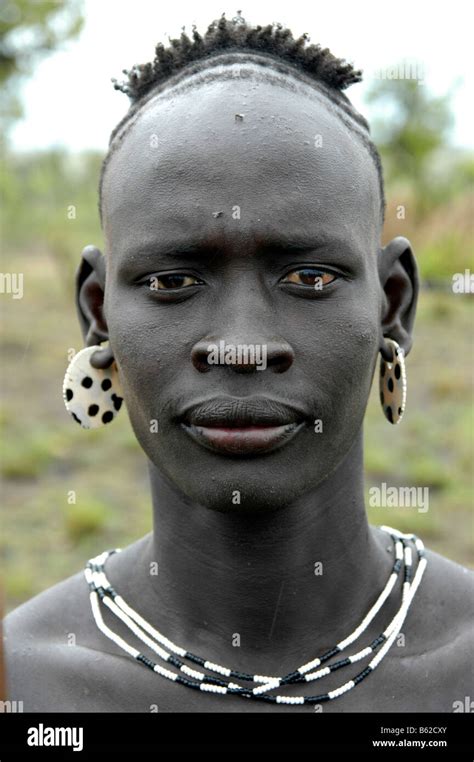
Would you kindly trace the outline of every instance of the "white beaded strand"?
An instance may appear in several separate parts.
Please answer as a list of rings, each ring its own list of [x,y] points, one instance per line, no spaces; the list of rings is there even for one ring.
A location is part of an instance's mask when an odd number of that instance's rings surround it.
[[[394,538],[396,563],[403,561],[405,566],[405,579],[403,585],[401,606],[382,634],[371,645],[348,657],[340,662],[312,673],[308,671],[321,663],[324,657],[312,660],[285,677],[275,677],[260,675],[245,675],[209,661],[200,660],[205,668],[227,677],[235,674],[262,684],[251,691],[235,683],[218,680],[187,666],[152,640],[160,642],[180,657],[198,659],[166,638],[136,612],[113,590],[102,567],[110,553],[105,552],[90,561],[85,570],[85,576],[91,590],[90,596],[92,612],[98,628],[124,651],[167,679],[209,692],[259,698],[277,703],[290,704],[313,703],[317,700],[331,700],[340,696],[353,688],[379,665],[398,635],[405,620],[411,603],[422,578],[427,562],[422,541],[413,534],[404,534],[390,527],[382,526],[382,530],[387,532]],[[304,681],[309,682],[330,674],[334,666],[342,667],[360,660],[374,652],[385,639],[384,644],[364,670],[353,679],[322,696],[310,697],[266,696],[268,692],[285,683],[299,682],[299,678],[304,676]],[[184,673],[199,681],[195,683],[154,663],[143,654],[131,646],[105,624],[100,611],[100,599],[132,632],[166,662],[170,661]],[[394,568],[384,589],[359,626],[326,655],[328,657],[342,651],[351,643],[358,639],[379,611],[395,585],[400,566]],[[413,539],[418,553],[419,560],[414,578],[411,581],[412,553],[403,539]]]
[[[359,626],[348,636],[335,647],[341,651],[361,636],[378,613],[391,592],[398,576],[398,572],[392,571],[384,589]],[[187,651],[172,642],[158,631],[129,606],[121,596],[116,595],[114,601],[120,609],[159,642],[163,644],[173,652],[185,659]],[[265,684],[265,688],[254,689],[255,695],[278,686],[285,677],[255,675],[251,678],[256,682]],[[92,572],[95,585],[104,589],[111,588],[110,583],[104,571],[99,572]],[[202,665],[211,671],[229,677],[233,671],[229,668],[207,661]],[[321,659],[317,658],[300,667],[296,671],[303,675],[308,671],[321,664]],[[403,559],[402,543],[398,540],[395,544],[395,557],[396,561]],[[102,553],[97,558],[91,559],[91,563],[98,566],[102,566],[108,553]],[[355,661],[363,658],[373,650],[369,648],[353,655]],[[153,646],[149,646],[165,660],[169,659],[169,654],[158,650]],[[148,639],[144,639],[138,630],[128,625],[141,640],[149,645]],[[110,599],[104,598],[104,603]],[[122,621],[126,622],[120,614]],[[108,601],[106,605],[110,606]],[[186,670],[181,667],[182,671]]]
[[[382,634],[386,641],[384,645],[368,665],[373,672],[388,651],[401,630],[411,602],[420,582],[427,562],[425,558],[421,558],[413,583],[407,581],[403,582],[402,601],[400,608]],[[314,672],[305,674],[305,682],[311,682],[332,673],[330,666]],[[352,664],[364,658],[373,652],[372,647],[367,647],[356,653],[347,657]],[[279,686],[280,682],[276,679],[267,684],[253,690],[254,695],[259,695],[274,688]],[[411,548],[405,546],[403,555],[406,567],[411,569],[412,563],[412,555]],[[349,680],[349,682],[329,694],[333,698],[354,687]],[[416,549],[423,552],[424,546],[421,540],[416,537]],[[356,639],[350,636],[344,641],[340,641],[344,646]],[[402,557],[400,548],[397,557]],[[313,663],[319,661],[315,659]]]

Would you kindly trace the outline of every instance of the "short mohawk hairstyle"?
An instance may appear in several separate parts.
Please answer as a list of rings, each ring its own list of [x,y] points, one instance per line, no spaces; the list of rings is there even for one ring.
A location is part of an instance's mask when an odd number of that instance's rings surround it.
[[[295,40],[291,30],[276,22],[266,25],[251,26],[242,16],[240,9],[232,20],[228,20],[223,12],[220,18],[212,21],[203,36],[198,32],[196,25],[192,24],[192,40],[186,33],[183,26],[180,38],[170,39],[167,48],[160,42],[156,45],[154,61],[143,64],[138,64],[122,71],[127,78],[120,82],[113,78],[114,88],[126,94],[130,101],[130,108],[111,133],[108,152],[102,164],[99,185],[99,215],[102,223],[102,188],[106,168],[113,153],[131,125],[137,112],[156,94],[175,85],[193,74],[211,68],[216,57],[223,63],[233,63],[233,53],[247,54],[249,61],[257,59],[260,66],[267,66],[283,82],[290,74],[301,77],[321,91],[326,98],[335,106],[340,117],[349,129],[356,133],[369,152],[375,164],[379,181],[381,218],[383,223],[386,205],[381,160],[378,152],[370,137],[370,129],[367,121],[354,107],[343,91],[351,85],[362,81],[362,72],[343,59],[336,58],[327,47],[323,49],[320,45],[309,44],[310,38],[306,32]]]
[[[306,32],[295,40],[290,29],[284,28],[281,23],[274,23],[263,26],[250,26],[241,15],[241,11],[237,11],[238,15],[229,22],[223,13],[220,19],[212,21],[205,34],[201,36],[195,25],[192,25],[192,41],[185,31],[185,26],[179,39],[169,39],[170,45],[166,48],[161,42],[156,45],[156,55],[153,62],[134,66],[129,70],[122,70],[128,79],[120,83],[113,79],[114,87],[127,94],[133,103],[145,96],[153,87],[164,81],[192,62],[205,58],[212,54],[225,52],[235,47],[240,51],[246,50],[270,55],[294,65],[314,78],[336,90],[344,90],[352,84],[362,81],[362,71],[354,69],[351,64],[334,56],[328,48],[322,49],[320,45],[307,45],[310,39]]]

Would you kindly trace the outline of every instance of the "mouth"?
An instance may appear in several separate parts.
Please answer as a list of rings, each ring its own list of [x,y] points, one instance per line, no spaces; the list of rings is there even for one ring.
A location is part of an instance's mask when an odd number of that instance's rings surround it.
[[[268,398],[242,398],[223,397],[212,399],[187,409],[180,418],[181,427],[194,441],[208,449],[221,454],[244,456],[259,455],[279,448],[295,437],[307,423],[308,415],[302,410]]]

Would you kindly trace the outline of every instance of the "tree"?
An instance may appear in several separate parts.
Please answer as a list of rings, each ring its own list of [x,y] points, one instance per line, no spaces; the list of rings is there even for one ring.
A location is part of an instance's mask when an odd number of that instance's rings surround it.
[[[430,201],[433,184],[433,171],[438,159],[448,145],[450,131],[453,121],[450,105],[452,93],[438,97],[432,96],[422,83],[415,79],[381,79],[375,81],[366,94],[366,102],[375,107],[375,115],[371,119],[373,136],[382,156],[384,163],[385,176],[389,187],[407,183],[413,187],[417,202],[417,213],[422,215]]]
[[[69,0],[62,2],[55,0],[12,0],[3,5],[0,11],[0,71],[1,107],[6,131],[22,114],[22,106],[18,95],[20,86],[26,77],[30,76],[35,66],[42,56],[52,52],[68,40],[77,36],[81,30],[84,22],[83,9],[83,0]]]

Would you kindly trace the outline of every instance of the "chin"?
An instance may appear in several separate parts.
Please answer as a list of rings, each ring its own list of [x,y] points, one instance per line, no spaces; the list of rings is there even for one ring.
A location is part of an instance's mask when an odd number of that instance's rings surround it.
[[[219,454],[197,444],[182,436],[177,437],[174,430],[170,428],[168,437],[164,431],[158,447],[156,439],[146,436],[138,439],[142,448],[150,461],[172,489],[182,495],[185,501],[222,514],[263,514],[286,509],[319,486],[340,462],[340,442],[328,437],[316,440],[306,434],[300,436],[274,451],[248,457]]]
[[[198,490],[186,491],[185,494],[194,502],[209,510],[222,514],[233,515],[248,515],[267,514],[288,508],[295,500],[295,491],[289,490],[286,495],[280,491],[269,490],[265,491],[260,484],[259,490],[252,490],[247,486],[243,489],[230,489],[231,499],[223,499],[223,495],[229,492],[228,485],[223,484],[221,491],[216,484],[212,490]],[[183,484],[175,484],[183,492]]]
[[[155,462],[157,469],[166,478],[168,482],[191,502],[218,513],[237,515],[269,513],[287,508],[316,487],[326,476],[326,472],[319,474],[312,464],[305,464],[301,469],[301,459],[286,458],[284,463],[270,456],[248,460],[223,458],[216,462],[216,456],[211,456],[210,462],[206,463],[207,457],[197,462],[190,457],[185,462],[193,464],[183,473],[182,467],[161,462]],[[300,469],[295,473],[295,464],[300,463]]]

